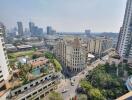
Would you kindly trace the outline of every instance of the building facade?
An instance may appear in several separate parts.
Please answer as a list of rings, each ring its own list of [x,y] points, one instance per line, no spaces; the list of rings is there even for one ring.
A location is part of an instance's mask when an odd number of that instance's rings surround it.
[[[29,22],[29,29],[31,33],[33,33],[33,29],[35,25],[33,22]]]
[[[90,38],[86,41],[87,43],[85,44],[87,44],[86,48],[88,52],[96,55],[103,55],[101,54],[110,48],[112,48],[112,39],[104,37],[96,37],[94,38]]]
[[[8,82],[9,75],[8,64],[9,66],[8,58],[6,52],[6,50],[4,40],[4,35],[3,37],[4,33],[2,32],[4,32],[2,28],[1,27],[0,25],[0,99],[5,99],[6,98],[7,88],[6,86]]]
[[[45,96],[49,94],[49,93],[57,88],[57,84],[59,83],[59,79],[56,73],[52,73],[50,74],[49,74],[45,76],[39,78],[31,82],[21,86],[15,89],[11,90],[9,97],[8,96],[7,100],[40,100],[44,99]]]
[[[71,70],[77,72],[75,71],[80,71],[85,68],[88,62],[87,62],[89,58],[89,53],[94,54],[93,56],[92,54],[92,58],[94,58],[94,55],[100,55],[107,50],[112,47],[112,40],[108,38],[103,37],[93,38],[88,38],[85,40],[81,39],[77,37],[78,38],[67,38],[59,39],[54,47],[54,52],[56,56],[63,66],[70,68]]]
[[[75,39],[71,41],[69,39],[69,41],[61,39],[58,41],[55,47],[55,48],[54,52],[57,57],[63,65],[63,66],[68,67],[71,71],[75,71],[76,72],[80,71],[86,67],[84,54],[83,49],[81,45],[81,42],[79,38],[75,38]]]
[[[121,57],[126,58],[131,58],[132,56],[132,0],[127,0],[126,8],[125,13],[123,24],[121,28],[120,29],[119,38],[118,36],[117,50]]]
[[[23,36],[23,27],[22,22],[17,22],[18,28],[18,34],[21,36]]]

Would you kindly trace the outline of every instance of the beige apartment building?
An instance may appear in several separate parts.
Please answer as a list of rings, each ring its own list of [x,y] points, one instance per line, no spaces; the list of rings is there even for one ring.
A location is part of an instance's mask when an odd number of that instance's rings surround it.
[[[94,37],[96,38],[91,38],[87,40],[87,51],[94,54],[100,54],[104,52],[110,48],[112,47],[112,39],[103,37]]]
[[[112,47],[112,40],[108,38],[102,37],[88,38],[87,40],[83,40],[83,39],[76,37],[77,38],[72,37],[74,38],[67,38],[59,39],[57,42],[57,43],[54,48],[54,53],[58,59],[62,64],[64,66],[69,68],[73,71],[77,72],[80,71],[85,68],[87,64],[88,54],[90,53],[96,55],[100,55],[105,51]]]
[[[68,67],[70,70],[75,71],[80,71],[86,67],[85,60],[84,51],[83,53],[84,49],[83,51],[81,44],[81,40],[79,38],[75,38],[75,39],[68,40],[64,39],[60,39],[57,43],[57,45],[55,47],[54,52],[57,57],[63,65],[64,66]]]

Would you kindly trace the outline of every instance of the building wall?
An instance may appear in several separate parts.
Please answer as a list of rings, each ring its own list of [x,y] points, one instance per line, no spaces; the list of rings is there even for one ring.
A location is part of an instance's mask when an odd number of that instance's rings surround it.
[[[117,48],[118,52],[120,55],[121,56],[124,58],[128,58],[132,57],[132,0],[127,0],[126,8],[124,18],[123,24],[120,30],[120,33],[119,34]]]
[[[78,47],[76,48],[73,43],[73,41],[61,40],[60,39],[57,43],[56,47],[55,48],[55,53],[57,57],[63,65],[64,66],[68,67],[72,70],[76,69],[75,70],[77,71],[78,69],[78,71],[84,68],[85,66],[85,57],[83,55],[84,53],[82,48],[80,44],[80,46],[78,49]]]
[[[4,81],[8,80],[9,76],[8,67],[9,61],[8,63],[8,58],[6,52],[4,40],[3,35],[3,34],[0,30],[0,83],[1,83],[3,79]]]
[[[87,56],[88,53],[100,54],[107,50],[108,49],[112,47],[112,40],[108,38],[103,37],[100,37],[96,38],[90,38],[89,40],[89,38],[84,42],[81,41],[83,40],[78,40],[79,44],[77,46],[74,39],[62,39],[58,40],[56,46],[55,44],[54,52],[56,56],[60,61],[62,65],[70,68],[73,70],[77,68],[77,71],[79,68],[79,70],[84,68],[86,66]]]
[[[107,38],[103,37],[99,37],[97,38],[92,38],[87,41],[87,50],[89,53],[100,54],[104,52],[106,50],[110,48],[112,48],[112,39]]]

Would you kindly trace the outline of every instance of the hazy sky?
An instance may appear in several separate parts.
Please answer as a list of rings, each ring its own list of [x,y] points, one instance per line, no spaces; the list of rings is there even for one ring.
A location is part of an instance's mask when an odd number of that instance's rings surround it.
[[[121,27],[125,9],[126,1],[127,0],[0,0],[0,21],[1,21],[8,27],[6,28],[11,28],[15,26],[17,21],[22,21],[24,25],[24,27],[28,27],[28,22],[32,20],[35,24],[44,28],[44,31],[47,25],[51,25],[52,27],[58,31],[69,31],[74,32],[83,31],[86,29],[90,29],[95,32],[102,32],[106,31],[107,32],[111,31],[114,32],[118,32],[120,27]]]

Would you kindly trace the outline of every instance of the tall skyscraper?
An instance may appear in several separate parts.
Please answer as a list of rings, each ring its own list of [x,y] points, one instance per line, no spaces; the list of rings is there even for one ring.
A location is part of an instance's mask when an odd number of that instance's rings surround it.
[[[23,36],[23,27],[22,22],[17,22],[18,28],[18,34],[21,36]]]
[[[33,22],[29,22],[29,29],[31,33],[33,33],[33,29],[35,25]]]
[[[91,30],[85,30],[85,33],[87,37],[89,37],[91,32]]]
[[[47,35],[53,34],[52,33],[52,27],[51,26],[47,26]]]
[[[8,79],[9,78],[8,65],[9,64],[8,59],[6,52],[4,40],[3,35],[4,37],[3,29],[0,25],[0,93],[2,89],[1,88],[5,86],[6,82]]]
[[[132,0],[127,0],[126,8],[125,13],[123,24],[121,28],[120,29],[119,38],[118,36],[117,50],[121,57],[122,56],[124,58],[132,58]]]

